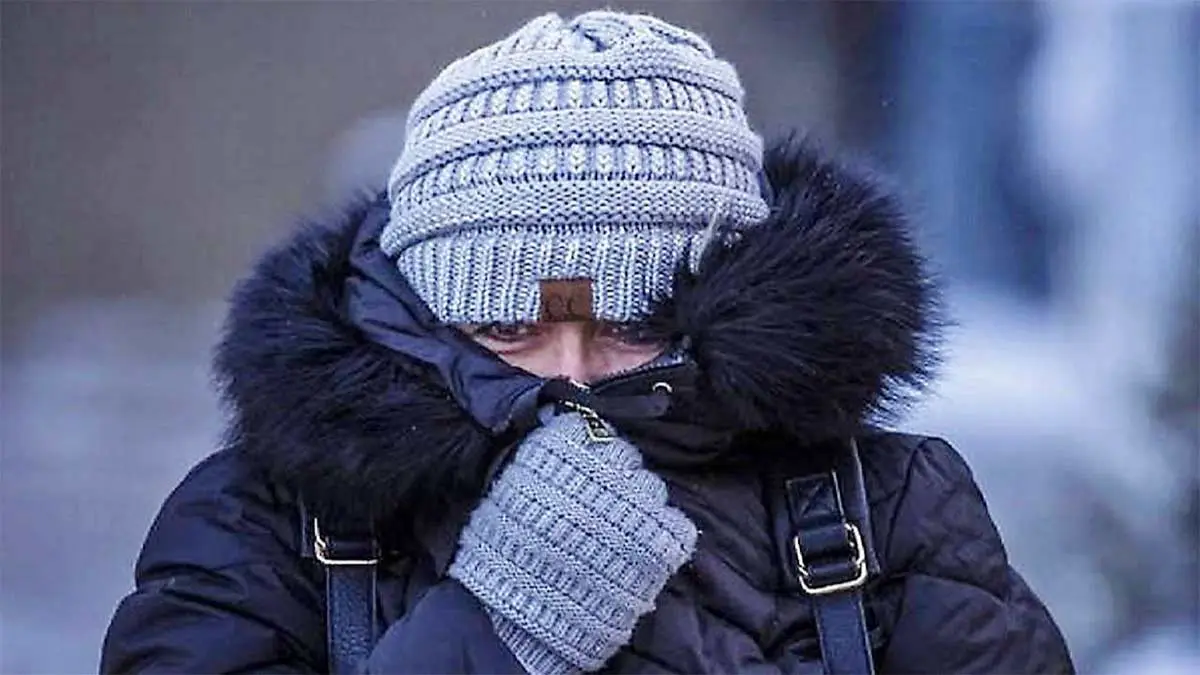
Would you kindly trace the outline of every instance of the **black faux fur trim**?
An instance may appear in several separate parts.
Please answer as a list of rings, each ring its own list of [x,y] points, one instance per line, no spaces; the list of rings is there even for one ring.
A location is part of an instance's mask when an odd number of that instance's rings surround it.
[[[724,414],[735,428],[782,431],[801,441],[856,434],[864,424],[893,422],[907,402],[926,388],[938,360],[937,349],[942,322],[940,297],[910,234],[899,203],[870,172],[835,162],[810,142],[793,138],[772,145],[765,158],[766,173],[776,195],[769,220],[705,251],[695,275],[681,268],[670,297],[660,300],[652,315],[654,325],[688,339],[701,374],[700,398],[714,401],[713,414]]]
[[[486,473],[491,438],[454,401],[423,365],[371,342],[346,319],[340,304],[355,233],[370,204],[357,204],[348,209],[328,228],[305,224],[289,243],[267,254],[234,292],[223,338],[216,350],[214,370],[231,418],[226,442],[257,460],[275,480],[295,490],[325,519],[388,519],[400,512],[435,512],[455,498],[476,492]]]
[[[940,311],[937,296],[895,200],[867,173],[835,164],[807,143],[790,141],[773,146],[765,161],[775,196],[770,221],[741,232],[734,241],[712,245],[695,274],[681,269],[671,297],[659,301],[651,320],[660,328],[687,339],[700,366],[700,399],[737,429],[779,431],[805,441],[856,432],[864,421],[878,421],[925,387],[934,363]],[[340,305],[352,244],[369,205],[361,204],[336,217],[329,227],[305,226],[286,244],[265,256],[234,294],[225,333],[216,353],[215,370],[232,419],[227,440],[265,466],[272,478],[297,490],[325,517],[388,518],[399,512],[436,514],[447,502],[478,492],[491,460],[491,438],[453,400],[434,374],[412,360],[367,340],[347,319]]]

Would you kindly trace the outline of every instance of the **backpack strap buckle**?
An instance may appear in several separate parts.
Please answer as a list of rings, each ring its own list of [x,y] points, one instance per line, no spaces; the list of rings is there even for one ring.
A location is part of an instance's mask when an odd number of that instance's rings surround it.
[[[810,564],[806,559],[803,539],[806,535],[813,536],[813,531],[799,533],[792,538],[792,543],[796,562],[797,580],[804,592],[810,595],[826,595],[859,588],[864,585],[868,577],[868,570],[865,547],[861,533],[856,524],[848,522],[840,523],[844,530],[844,539],[848,555]],[[817,530],[816,534],[820,539],[823,532]],[[822,558],[829,558],[828,553],[823,552]],[[836,523],[831,529],[838,529]],[[810,558],[815,556],[810,551]]]
[[[331,540],[326,538],[321,531],[318,519],[314,517],[312,521],[313,550],[316,558],[323,564],[327,566],[369,566],[376,565],[379,561],[378,551],[374,540]]]
[[[874,672],[872,645],[866,622],[864,591],[872,571],[871,533],[869,521],[850,517],[853,509],[867,513],[863,479],[856,443],[852,438],[845,448],[838,448],[829,470],[783,479],[782,484],[782,506],[787,515],[786,535],[779,538],[781,553],[793,587],[805,594],[812,608],[825,672],[831,675],[867,675]]]
[[[327,659],[327,672],[338,675],[361,672],[364,664],[379,636],[377,610],[376,566],[380,559],[379,546],[371,530],[351,528],[347,531],[322,532],[319,519],[313,516],[300,500],[301,556],[308,558],[315,557],[325,568],[325,616]]]

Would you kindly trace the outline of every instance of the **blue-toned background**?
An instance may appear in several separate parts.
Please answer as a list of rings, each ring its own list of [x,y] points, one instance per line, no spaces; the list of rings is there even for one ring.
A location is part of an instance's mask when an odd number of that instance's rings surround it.
[[[755,124],[768,138],[798,127],[884,168],[906,194],[924,241],[949,285],[955,327],[942,386],[910,419],[909,428],[950,438],[971,461],[1015,562],[1059,619],[1084,673],[1190,672],[1200,667],[1197,554],[1200,531],[1200,4],[1182,1],[710,2],[604,2],[649,11],[700,31],[741,70]],[[70,673],[94,671],[103,630],[117,599],[131,587],[131,564],[157,506],[190,465],[214,448],[222,421],[208,381],[207,362],[227,291],[253,258],[297,219],[382,179],[401,145],[405,107],[441,66],[551,8],[570,14],[592,6],[575,2],[6,2],[0,3],[0,220],[3,224],[0,387],[0,673]]]

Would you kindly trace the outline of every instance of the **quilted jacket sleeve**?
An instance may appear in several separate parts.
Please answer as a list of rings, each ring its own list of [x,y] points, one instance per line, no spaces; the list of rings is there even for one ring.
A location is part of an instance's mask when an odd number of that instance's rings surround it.
[[[900,572],[902,600],[887,647],[881,656],[880,673],[1068,673],[1075,672],[1063,637],[1040,599],[1009,564],[1006,551],[968,466],[958,453],[942,440],[928,439],[913,453],[886,549],[889,567]]]
[[[300,534],[294,504],[279,495],[231,451],[217,453],[198,465],[167,499],[149,532],[135,571],[136,589],[119,603],[104,640],[100,668],[101,673],[326,673],[324,572],[315,561],[302,560],[297,551]],[[366,666],[366,672],[407,673],[473,672],[480,673],[519,673],[520,665],[495,634],[484,608],[458,582],[447,581],[434,585],[380,638]]]
[[[119,603],[105,637],[100,666],[101,673],[150,672],[201,673],[266,672],[322,672],[324,665],[323,589],[306,570],[295,552],[294,518],[281,517],[287,507],[230,452],[220,452],[199,464],[167,499],[149,533],[135,570],[136,589]]]

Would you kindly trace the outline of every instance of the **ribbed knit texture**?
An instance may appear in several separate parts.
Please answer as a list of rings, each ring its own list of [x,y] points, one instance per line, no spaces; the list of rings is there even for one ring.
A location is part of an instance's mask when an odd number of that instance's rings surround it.
[[[652,17],[592,11],[567,22],[552,13],[535,19],[506,39],[472,53],[447,67],[419,97],[409,113],[405,146],[388,182],[391,218],[380,244],[440,320],[447,322],[535,321],[539,303],[539,279],[592,278],[596,317],[623,322],[644,312],[653,298],[666,292],[677,263],[707,243],[706,226],[715,221],[728,228],[746,227],[764,219],[769,210],[759,190],[763,142],[748,126],[742,106],[744,94],[733,66],[717,57],[702,37]]]
[[[486,605],[500,637],[530,674],[596,671],[630,639],[638,618],[651,610],[667,579],[689,559],[695,548],[697,530],[682,512],[667,505],[667,488],[660,478],[644,468],[638,449],[620,437],[608,442],[592,441],[582,416],[575,413],[556,416],[530,434],[518,447],[509,465],[503,470],[461,534],[459,550],[449,572]]]

